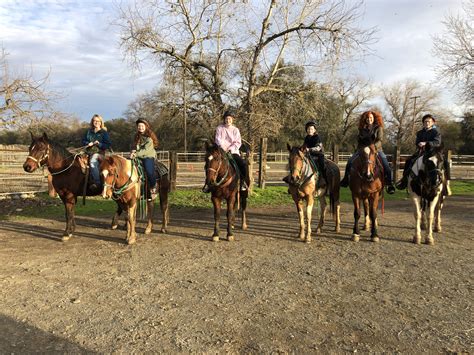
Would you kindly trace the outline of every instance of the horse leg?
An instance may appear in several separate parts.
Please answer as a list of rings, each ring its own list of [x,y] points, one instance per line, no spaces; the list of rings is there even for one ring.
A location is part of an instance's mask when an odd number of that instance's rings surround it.
[[[415,218],[415,235],[413,238],[413,243],[418,244],[422,243],[421,242],[421,218],[422,216],[420,198],[413,193],[413,197],[412,197],[415,208],[414,216]]]
[[[335,227],[335,232],[340,232],[340,206],[339,201],[336,206]]]
[[[247,225],[246,211],[247,203],[247,197],[246,192],[243,197],[241,193],[241,204],[242,222],[242,230],[247,230],[248,226]]]
[[[135,230],[136,218],[137,201],[135,199],[131,199],[133,200],[129,202],[128,210],[127,223],[127,238],[126,240],[129,245],[134,244],[136,241],[136,234]]]
[[[147,201],[147,223],[144,234],[146,234],[146,235],[151,233],[153,228],[153,221],[154,205],[154,201]]]
[[[426,212],[427,211],[423,210],[421,212],[421,219],[420,226],[421,230],[426,231],[427,229],[427,217]]]
[[[62,241],[66,241],[70,239],[71,236],[72,238],[74,228],[75,220],[74,222],[75,216],[75,201],[74,197],[72,195],[64,197],[63,202],[65,207],[66,227],[62,237]]]
[[[216,197],[211,197],[214,208],[214,231],[212,237],[213,237],[213,241],[219,241],[219,225],[220,217],[221,205],[221,201],[220,199]]]
[[[434,244],[433,231],[434,213],[435,213],[436,206],[438,203],[439,194],[430,203],[428,213],[428,226],[427,224],[428,230],[428,234],[425,240],[425,243],[429,245],[433,245]]]
[[[354,213],[354,223],[353,230],[352,239],[354,242],[358,242],[360,237],[359,223],[360,215],[360,199],[354,196],[353,195]]]
[[[313,194],[307,194],[306,201],[306,207],[307,227],[306,235],[305,239],[306,243],[310,243],[312,239],[311,240],[311,236],[312,228],[311,230],[312,212],[314,203],[314,199]],[[303,224],[304,226],[304,222],[303,220]]]
[[[318,196],[320,207],[320,216],[318,224],[316,233],[321,233],[324,224],[327,207],[326,199],[323,193]]]
[[[227,201],[227,240],[230,241],[234,241],[233,231],[233,227],[235,218],[235,212],[234,214],[235,208],[235,194],[232,194]]]
[[[167,187],[165,188],[161,187],[159,196],[160,200],[160,207],[162,215],[162,221],[161,232],[166,234],[167,224],[168,226],[169,212],[168,189]]]
[[[304,240],[305,224],[304,220],[304,216],[303,201],[299,199],[294,199],[298,214],[299,220],[299,227],[300,225],[299,232],[299,238],[300,240]]]
[[[117,202],[117,208],[112,220],[111,227],[112,231],[113,230],[117,229],[119,221],[119,218],[123,211],[123,209],[121,205],[120,205],[118,201]]]
[[[436,206],[435,212],[434,231],[435,232],[440,232],[442,231],[441,222],[441,209],[442,211],[443,203],[441,202],[441,198],[443,197],[440,197]]]
[[[364,199],[363,201],[364,213],[364,225],[363,230],[368,232],[371,226],[370,211],[369,201],[368,199]]]
[[[371,241],[374,242],[379,242],[380,238],[379,240],[377,229],[377,211],[379,195],[376,193],[375,197],[369,200],[370,213],[371,227]]]

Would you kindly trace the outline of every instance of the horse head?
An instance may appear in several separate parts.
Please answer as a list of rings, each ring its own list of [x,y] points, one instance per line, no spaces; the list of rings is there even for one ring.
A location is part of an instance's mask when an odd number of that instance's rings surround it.
[[[114,188],[118,178],[119,178],[119,171],[118,162],[113,156],[109,156],[103,160],[100,165],[100,171],[103,177],[104,181],[102,196],[103,198],[107,199],[112,197]]]
[[[303,178],[304,172],[304,162],[305,156],[304,154],[306,149],[305,145],[300,147],[296,146],[292,147],[287,142],[287,148],[289,152],[289,159],[290,181],[291,184],[296,184]]]
[[[206,142],[205,167],[206,178],[206,182],[211,186],[218,186],[223,181],[226,176],[224,169],[228,168],[226,161],[226,155],[224,151],[218,145],[213,142],[210,144]],[[219,176],[221,176],[221,180],[218,181]]]
[[[423,163],[420,169],[419,174],[420,182],[422,186],[423,194],[431,201],[436,195],[438,191],[439,186],[443,183],[443,159],[442,155],[438,152],[434,152],[434,154],[429,157],[423,157]]]
[[[50,151],[50,143],[45,132],[41,137],[34,137],[32,133],[30,133],[31,135],[32,142],[28,150],[28,155],[23,165],[25,172],[31,173],[47,163]]]
[[[370,182],[374,181],[375,177],[375,172],[377,157],[377,152],[374,145],[372,143],[371,145],[364,147],[359,150],[359,158],[361,162],[360,173],[361,177],[365,178],[366,180]]]

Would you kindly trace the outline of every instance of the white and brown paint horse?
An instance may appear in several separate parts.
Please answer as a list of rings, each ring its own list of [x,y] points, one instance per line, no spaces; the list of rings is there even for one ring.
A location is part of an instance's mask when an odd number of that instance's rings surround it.
[[[133,161],[118,155],[112,155],[103,160],[100,166],[101,173],[104,179],[104,186],[102,194],[103,198],[113,198],[117,203],[118,207],[112,221],[112,229],[116,229],[118,225],[118,221],[122,211],[126,211],[127,233],[127,244],[133,244],[136,240],[136,234],[135,230],[136,222],[137,204],[141,196],[141,178],[139,170]],[[164,175],[157,183],[157,188],[159,192],[161,210],[162,212],[162,223],[161,232],[165,233],[169,219],[168,200],[169,183],[168,176]],[[153,225],[152,221],[154,209],[154,201],[147,201],[147,224],[145,230],[145,234],[151,234]]]
[[[340,171],[337,164],[327,159],[325,160],[327,181],[322,180],[318,185],[318,171],[314,169],[311,163],[305,153],[306,149],[305,146],[299,147],[300,146],[293,147],[287,144],[287,148],[289,152],[289,166],[290,172],[289,191],[295,203],[299,218],[299,238],[308,243],[312,241],[312,231],[311,227],[312,213],[314,202],[314,196],[318,196],[320,208],[320,217],[316,232],[320,234],[324,224],[327,207],[326,196],[329,196],[331,213],[335,216],[335,231],[340,232],[340,199],[339,195],[340,189]],[[304,203],[306,203],[306,219],[307,225],[305,234],[305,224]]]
[[[441,153],[437,151],[432,156],[428,157],[422,155],[415,160],[411,168],[408,183],[408,189],[415,208],[414,214],[416,223],[415,228],[415,234],[413,238],[413,243],[417,244],[421,244],[421,230],[424,229],[428,231],[424,242],[429,245],[434,245],[433,231],[437,232],[441,232],[441,212],[444,200],[447,195],[445,175],[443,169],[443,159]]]

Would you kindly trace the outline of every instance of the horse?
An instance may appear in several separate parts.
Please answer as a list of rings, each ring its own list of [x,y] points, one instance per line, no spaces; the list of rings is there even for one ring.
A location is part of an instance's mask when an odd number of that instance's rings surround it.
[[[51,182],[54,189],[57,192],[65,207],[66,223],[66,227],[62,237],[62,241],[69,240],[76,228],[75,217],[75,205],[77,201],[77,196],[83,195],[86,178],[86,170],[81,160],[80,153],[73,154],[58,144],[49,140],[46,133],[39,137],[34,137],[31,132],[32,142],[28,150],[28,155],[23,165],[23,169],[28,173],[32,173],[40,167],[46,166],[51,174]],[[87,188],[86,193],[88,196],[97,195],[99,191],[91,191]]]
[[[414,214],[416,223],[415,232],[412,243],[421,244],[421,229],[427,229],[428,234],[425,239],[425,243],[429,245],[434,245],[433,230],[436,232],[441,232],[441,212],[444,200],[447,195],[446,181],[443,169],[443,159],[440,148],[439,150],[434,150],[432,155],[428,156],[420,152],[420,156],[415,160],[410,170],[408,181],[408,190],[415,207],[415,212]],[[426,216],[426,208],[428,208],[428,216]]]
[[[102,193],[102,197],[107,199],[112,198],[117,202],[118,208],[112,220],[112,229],[116,229],[118,225],[118,221],[119,217],[124,209],[127,213],[126,219],[127,223],[127,236],[126,240],[129,245],[136,242],[136,234],[135,230],[137,203],[141,196],[141,177],[136,160],[130,160],[118,155],[111,155],[104,159],[100,165],[100,170],[104,180],[104,185]],[[169,186],[170,186],[167,173],[157,181],[157,188],[159,192],[160,204],[162,215],[162,221],[161,232],[165,234],[169,219],[168,198]],[[154,208],[154,201],[147,201],[147,225],[145,229],[145,234],[151,234],[153,225],[152,221]]]
[[[240,191],[240,177],[236,165],[231,162],[224,150],[214,143],[210,144],[206,142],[205,164],[206,180],[211,192],[211,198],[214,209],[214,231],[212,237],[214,241],[219,241],[219,227],[221,207],[222,200],[225,200],[227,204],[227,241],[234,241],[233,230],[235,219],[235,210],[240,200],[240,207],[242,223],[241,227],[243,231],[247,229],[246,207],[247,207],[248,190]],[[247,184],[249,176],[245,177]]]
[[[368,146],[359,148],[356,157],[353,162],[350,174],[349,186],[352,194],[352,198],[354,206],[354,222],[352,240],[358,242],[360,237],[359,220],[361,215],[360,206],[361,201],[363,202],[365,218],[364,230],[368,230],[370,224],[371,229],[371,233],[370,237],[372,242],[379,242],[379,238],[377,228],[377,212],[379,199],[383,194],[383,168],[381,163],[377,158],[377,152],[375,146],[372,144]]]
[[[320,217],[316,233],[321,233],[324,224],[327,205],[325,196],[329,196],[331,213],[335,216],[335,231],[340,232],[340,180],[340,170],[336,163],[332,162],[331,160],[325,159],[326,173],[327,181],[323,180],[317,181],[318,171],[314,168],[305,152],[306,147],[292,147],[287,142],[287,148],[289,152],[289,166],[290,172],[289,191],[295,203],[298,212],[300,225],[299,234],[300,239],[310,243],[312,239],[311,234],[311,226],[312,212],[314,201],[314,195],[318,197],[320,204]],[[305,227],[303,201],[306,201],[306,211],[307,227],[305,235]]]

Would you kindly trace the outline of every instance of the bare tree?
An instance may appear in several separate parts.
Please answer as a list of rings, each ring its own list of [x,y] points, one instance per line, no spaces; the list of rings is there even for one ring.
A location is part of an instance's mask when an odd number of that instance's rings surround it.
[[[473,74],[474,70],[474,31],[473,27],[474,19],[474,0],[467,0],[463,5],[465,16],[449,14],[442,23],[445,25],[445,33],[433,37],[434,43],[434,54],[439,57],[441,62],[438,68],[438,77],[458,89],[459,96],[462,100],[466,100],[473,106],[474,94],[474,78]]]
[[[23,75],[13,75],[10,70],[7,59],[7,54],[3,48],[1,48],[0,57],[0,128],[16,128],[39,124],[42,120],[49,119],[53,116],[58,117],[52,108],[52,101],[57,98],[57,94],[47,91],[45,87],[49,77],[49,73],[40,79],[35,79],[31,72]]]
[[[364,53],[372,38],[373,30],[362,30],[354,26],[359,15],[360,3],[348,7],[344,0],[303,1],[299,2],[270,0],[259,2],[240,2],[221,0],[211,0],[203,2],[179,1],[146,1],[138,0],[131,6],[121,9],[117,23],[121,28],[122,36],[121,45],[126,56],[137,66],[144,58],[150,58],[164,65],[166,71],[181,68],[200,90],[201,102],[208,102],[207,108],[218,118],[227,104],[240,107],[247,118],[246,135],[249,140],[263,135],[264,125],[257,123],[268,118],[261,114],[256,115],[255,98],[265,92],[286,90],[275,82],[278,70],[283,70],[279,63],[286,59],[304,65],[313,65],[322,70],[325,64],[333,65],[355,53]]]
[[[435,103],[439,96],[438,92],[430,87],[424,87],[417,80],[408,79],[382,88],[383,97],[388,111],[385,116],[390,127],[387,131],[389,139],[398,147],[402,149],[411,149],[413,144],[416,132],[422,126],[420,116],[421,113],[425,113],[436,109]],[[414,99],[415,95],[417,97],[416,106]]]

